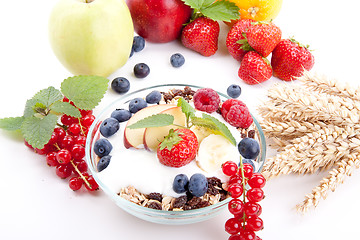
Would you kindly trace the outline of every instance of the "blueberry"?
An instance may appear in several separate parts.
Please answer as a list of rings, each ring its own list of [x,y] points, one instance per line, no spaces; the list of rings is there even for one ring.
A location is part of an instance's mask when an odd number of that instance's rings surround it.
[[[243,164],[247,163],[251,165],[252,165],[252,166],[255,172],[255,165],[253,161],[254,160],[243,158],[242,161]]]
[[[138,78],[145,78],[150,73],[150,69],[148,65],[144,63],[139,63],[134,66],[134,75]]]
[[[132,100],[131,100],[129,104],[129,110],[131,113],[135,113],[140,110],[148,106],[147,105],[147,104],[145,100],[141,98],[136,98]]]
[[[99,157],[108,156],[112,149],[113,148],[111,144],[107,139],[101,138],[96,141],[94,145],[94,150],[95,154],[99,156]]]
[[[132,50],[133,48],[134,52],[139,52],[144,49],[145,45],[145,39],[143,37],[139,36],[134,36],[133,41]]]
[[[105,138],[109,137],[113,135],[119,130],[120,126],[119,121],[116,119],[111,117],[106,119],[101,123],[100,128],[100,132]]]
[[[132,47],[131,50],[129,57],[130,59],[132,57],[134,53],[134,49]]]
[[[241,87],[239,85],[233,84],[231,85],[227,88],[227,93],[229,97],[234,98],[238,98],[241,94]]]
[[[161,93],[158,91],[155,90],[151,92],[146,96],[146,102],[150,104],[152,104],[159,103],[162,97]]]
[[[203,196],[207,191],[208,187],[208,183],[207,179],[203,174],[197,173],[193,175],[192,175],[189,181],[188,188],[189,192],[194,196],[199,197]]]
[[[238,147],[238,149],[240,153],[244,158],[249,159],[255,159],[258,155],[260,151],[260,147],[258,142],[255,139],[251,138],[244,138],[239,142]]]
[[[170,62],[172,66],[176,68],[180,67],[185,63],[185,59],[184,56],[179,53],[177,53],[173,54],[170,58]]]
[[[126,121],[130,119],[132,115],[131,112],[125,109],[118,109],[114,110],[111,114],[111,117],[116,119],[117,120],[119,121],[117,122],[122,122]]]
[[[112,156],[109,155],[105,156],[101,157],[101,158],[97,164],[97,168],[98,172],[100,172],[106,168],[107,168],[108,164],[109,165],[111,158],[111,157]]]
[[[122,77],[118,77],[114,79],[113,80],[111,84],[111,88],[118,93],[125,93],[129,91],[130,87],[130,83],[126,78]]]
[[[173,190],[178,194],[186,192],[188,185],[189,181],[188,177],[184,174],[178,174],[174,179],[173,186]]]

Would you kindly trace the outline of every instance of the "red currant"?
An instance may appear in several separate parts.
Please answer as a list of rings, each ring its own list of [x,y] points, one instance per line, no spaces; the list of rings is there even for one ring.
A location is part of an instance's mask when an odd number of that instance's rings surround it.
[[[238,234],[234,234],[232,235],[227,239],[230,240],[241,240],[240,237],[240,235]]]
[[[264,177],[259,173],[253,173],[252,177],[248,180],[248,183],[251,188],[263,188],[265,185],[266,181]]]
[[[47,154],[46,157],[46,161],[49,167],[50,166],[58,166],[59,164],[59,163],[56,158],[56,154],[58,153],[55,152],[51,152]]]
[[[231,218],[227,220],[225,224],[225,231],[228,232],[228,233],[233,235],[239,233],[241,227],[240,223],[237,219],[233,218]]]
[[[237,183],[233,183],[235,184],[231,184],[228,188],[228,191],[230,194],[232,198],[236,198],[240,197],[243,193],[243,189],[244,190],[242,185]]]
[[[252,166],[250,164],[246,163],[244,165],[243,163],[244,176],[245,178],[250,179],[254,171]],[[240,173],[241,176],[241,170],[239,171]]]
[[[53,145],[53,144],[57,143],[59,137],[56,131],[53,131],[53,132],[50,139],[48,143],[49,144]]]
[[[89,110],[79,109],[82,116],[83,117],[89,115],[90,115],[94,112],[91,110]]]
[[[81,127],[79,123],[72,123],[69,127],[67,131],[68,131],[69,134],[75,136],[79,135],[81,131]]]
[[[68,164],[70,161],[72,157],[72,156],[69,150],[65,149],[63,149],[59,150],[56,154],[56,160],[61,164]]]
[[[259,216],[261,214],[262,210],[262,208],[258,203],[249,201],[245,203],[244,208],[245,215],[249,217],[250,216]]]
[[[247,224],[246,228],[253,231],[259,231],[263,229],[264,228],[263,224],[263,220],[259,217],[255,216],[250,216],[247,220]]]
[[[90,129],[86,127],[82,127],[82,130],[80,134],[81,134],[81,135],[86,137],[88,134],[89,130]]]
[[[57,128],[54,129],[54,131],[57,135],[58,136],[57,141],[58,142],[66,136],[66,133],[64,129],[62,128],[57,127]]]
[[[264,193],[262,189],[258,188],[251,188],[253,189],[249,189],[246,194],[248,200],[250,201],[257,202],[261,201],[264,197]]]
[[[80,172],[83,172],[87,171],[88,167],[86,162],[83,160],[74,160],[73,162],[77,168]]]
[[[74,123],[77,123],[78,122],[77,118],[67,115],[65,115],[65,114],[61,116],[61,121],[64,125],[69,126]]]
[[[71,154],[73,158],[73,159],[78,160],[80,160],[84,158],[85,156],[85,147],[81,145],[77,144],[75,144],[71,149]]]
[[[234,198],[234,199],[231,200],[228,204],[228,206],[229,212],[233,214],[234,215],[238,215],[242,213],[243,213],[244,209],[244,203],[239,199]]]
[[[84,136],[78,135],[80,136],[74,136],[74,144],[78,144],[84,146],[85,146],[86,142],[86,137]]]
[[[74,140],[72,136],[68,135],[67,135],[62,139],[58,142],[58,143],[60,147],[60,148],[65,149],[71,150],[71,148],[72,148],[74,144]]]
[[[40,155],[44,155],[50,152],[56,151],[56,147],[54,145],[50,144],[46,144],[42,149],[35,148],[35,152]]]
[[[64,96],[62,101],[65,102],[69,102],[70,100],[65,96]]]
[[[256,236],[256,235],[253,231],[245,229],[245,230],[240,233],[240,239],[245,240],[255,240]]]
[[[24,142],[25,146],[26,146],[31,149],[34,150],[34,149],[24,138]]]
[[[71,164],[61,164],[56,167],[56,173],[58,177],[59,175],[59,177],[64,179],[68,177],[72,174],[72,168]]]
[[[89,187],[86,183],[85,186],[89,191],[94,191],[98,189],[99,187],[94,178],[92,177],[94,176],[90,176],[87,178],[87,182],[91,185]]]
[[[228,161],[222,164],[222,170],[225,175],[230,176],[235,175],[237,173],[238,167],[236,163],[232,161]]]
[[[238,175],[234,175],[230,177],[228,183],[230,185],[235,183],[242,184],[242,177]]]
[[[82,186],[84,182],[83,179],[82,179],[78,177],[74,177],[70,179],[69,182],[69,187],[73,190],[75,191],[80,189]]]
[[[260,237],[256,236],[255,240],[262,240]]]

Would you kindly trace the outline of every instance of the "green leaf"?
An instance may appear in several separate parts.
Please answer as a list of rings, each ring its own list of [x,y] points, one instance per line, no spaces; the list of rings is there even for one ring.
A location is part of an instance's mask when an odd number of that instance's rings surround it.
[[[50,107],[50,110],[55,112],[65,114],[73,117],[77,117],[77,118],[81,117],[81,114],[79,110],[75,107],[69,103],[68,102],[56,101],[58,102],[54,102]]]
[[[174,129],[170,129],[169,132],[169,133],[160,144],[159,146],[160,150],[162,150],[166,148],[170,151],[174,145],[178,144],[179,142],[183,140],[180,136],[181,135],[185,134],[184,133],[176,131],[175,133]]]
[[[174,120],[174,116],[169,114],[155,114],[140,120],[133,124],[129,126],[128,127],[128,128],[133,129],[141,128],[158,127],[168,126],[173,124]]]
[[[35,112],[35,106],[39,103],[41,103],[40,100],[34,99],[31,99],[27,100],[27,101],[25,105],[24,116],[25,118],[29,117],[34,116]]]
[[[192,118],[191,116],[191,123],[194,125],[202,127],[205,127],[212,130],[217,130],[217,125],[210,119],[197,117],[193,116]]]
[[[205,16],[210,18],[215,21],[224,21],[229,22],[233,20],[239,19],[240,15],[239,13],[239,9],[236,5],[235,3],[225,0],[220,0],[222,1],[217,1],[210,5],[206,7],[200,9],[200,12]]]
[[[29,117],[25,118],[23,122],[21,127],[21,131],[25,139],[31,146],[35,148],[42,149],[46,143],[50,140],[52,133],[57,123],[58,117],[58,116],[51,114],[48,115],[43,118],[31,117]]]
[[[190,117],[195,116],[195,110],[184,98],[180,97],[178,100],[178,102],[177,106],[180,107],[181,107],[182,112],[185,114],[186,118],[187,127],[189,125],[189,121]]]
[[[42,103],[43,104],[47,107],[51,105],[53,103],[63,98],[63,96],[60,91],[51,86],[46,89],[44,89],[35,94],[32,99],[37,99],[38,101],[38,103]]]
[[[62,82],[61,86],[61,90],[64,95],[69,99],[74,102],[74,103],[78,108],[88,110],[95,108],[101,100],[106,92],[108,87],[108,79],[103,77],[97,76],[75,76],[66,79]]]
[[[6,118],[0,119],[0,128],[5,130],[12,131],[20,130],[21,128],[21,126],[25,118],[23,117],[8,117],[10,118]]]
[[[236,146],[236,141],[234,137],[233,136],[230,131],[225,124],[221,122],[216,118],[204,113],[203,112],[202,116],[204,119],[208,119],[212,121],[216,126],[217,128],[217,130],[215,130],[215,134],[218,134],[223,136],[229,140],[232,144]]]
[[[194,9],[199,9],[201,8],[204,1],[205,0],[182,0],[184,3]]]

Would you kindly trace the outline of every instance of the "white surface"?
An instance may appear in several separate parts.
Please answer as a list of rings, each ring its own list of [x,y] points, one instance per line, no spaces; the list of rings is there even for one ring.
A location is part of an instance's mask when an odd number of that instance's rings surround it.
[[[228,235],[224,230],[224,223],[231,215],[225,211],[219,216],[206,222],[184,226],[167,226],[148,223],[131,216],[119,208],[101,192],[90,194],[83,192],[73,192],[68,188],[67,181],[60,180],[55,174],[55,169],[47,166],[43,157],[34,154],[25,147],[22,141],[1,130],[0,137],[1,164],[0,231],[0,239],[116,239],[227,239]],[[0,98],[1,106],[0,117],[21,116],[26,100],[36,92],[51,85],[59,89],[62,80],[71,76],[56,59],[49,46],[47,35],[47,25],[48,17],[54,2],[46,0],[36,1],[17,0],[19,1],[3,1],[0,9],[0,57],[1,65]],[[265,188],[266,198],[262,203],[265,228],[259,235],[264,239],[358,239],[358,221],[360,210],[359,171],[355,171],[353,176],[349,178],[323,201],[319,205],[317,209],[304,216],[297,215],[293,208],[322,179],[322,174],[309,176],[283,176],[269,182]],[[296,1],[284,0],[283,7],[275,23],[282,29],[284,37],[295,35],[298,41],[310,44],[316,59],[314,70],[357,86],[359,78],[358,69],[360,50],[357,46],[359,2],[351,0],[336,1],[332,0],[308,0]],[[241,84],[243,92],[241,98],[253,109],[262,99],[267,88],[280,80],[272,79],[260,86],[247,86],[237,77],[238,63],[227,54],[224,45],[224,38],[227,28],[223,26],[219,52],[215,56],[207,58],[183,48],[179,42],[164,44],[148,44],[143,52],[135,54],[124,67],[109,77],[127,76],[131,81],[131,90],[160,83],[189,83],[212,87],[224,92],[229,84],[236,83]],[[151,74],[145,79],[135,79],[132,74],[132,67],[139,62],[149,63]],[[169,63],[170,54],[181,51],[187,59],[185,65],[179,69],[172,68]],[[110,90],[95,112],[117,97]]]

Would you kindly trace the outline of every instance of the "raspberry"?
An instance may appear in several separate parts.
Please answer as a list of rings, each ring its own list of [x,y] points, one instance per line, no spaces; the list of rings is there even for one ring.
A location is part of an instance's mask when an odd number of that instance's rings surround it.
[[[246,106],[238,105],[234,105],[236,106],[232,106],[227,113],[226,116],[225,120],[231,125],[235,127],[239,127],[245,129],[249,127],[253,122],[253,119],[247,107]]]
[[[197,90],[193,97],[195,107],[197,110],[204,111],[208,113],[212,113],[216,111],[219,107],[220,102],[220,98],[216,91],[210,88],[204,88]]]
[[[226,116],[231,107],[236,105],[240,105],[246,107],[246,106],[242,101],[235,99],[229,99],[225,101],[222,105],[221,109],[221,113],[224,119],[226,119]]]

